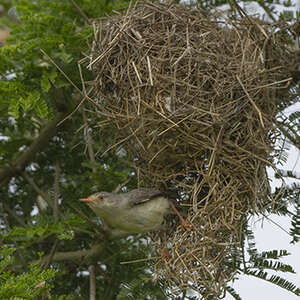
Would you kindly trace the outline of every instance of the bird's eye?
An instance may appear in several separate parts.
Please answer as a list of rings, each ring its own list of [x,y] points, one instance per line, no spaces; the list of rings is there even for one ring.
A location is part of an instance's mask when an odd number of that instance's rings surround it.
[[[101,201],[103,200],[103,196],[102,195],[98,195],[98,200],[102,200]]]

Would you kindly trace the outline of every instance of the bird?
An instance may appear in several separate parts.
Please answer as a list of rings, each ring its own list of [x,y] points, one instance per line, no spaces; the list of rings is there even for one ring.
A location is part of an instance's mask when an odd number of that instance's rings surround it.
[[[111,237],[122,237],[139,233],[143,233],[160,229],[164,220],[164,217],[172,212],[172,210],[179,216],[182,226],[188,231],[190,231],[190,226],[184,219],[171,201],[166,198],[163,193],[158,190],[150,188],[139,188],[128,192],[119,194],[115,193],[102,192],[98,192],[86,198],[79,199],[80,201],[86,203],[94,211],[96,215],[101,217],[102,221],[108,226]]]

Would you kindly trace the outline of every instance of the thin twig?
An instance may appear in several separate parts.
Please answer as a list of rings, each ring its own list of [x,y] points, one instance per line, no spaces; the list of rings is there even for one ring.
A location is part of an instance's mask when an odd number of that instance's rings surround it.
[[[42,197],[43,200],[47,202],[48,206],[50,206],[53,210],[54,208],[54,206],[51,200],[46,193],[39,188],[35,183],[32,178],[30,178],[28,174],[26,172],[22,172],[21,176],[30,184],[37,193],[38,194]],[[38,204],[37,204],[38,206],[40,205]]]
[[[263,128],[265,128],[264,124],[263,119],[262,113],[254,101],[250,96],[248,92],[242,82],[240,78],[238,77],[240,76],[236,76],[236,77],[245,93],[252,104],[257,111],[259,116],[260,121]]]
[[[53,212],[53,216],[56,223],[58,221],[59,213],[59,207],[58,209],[59,203],[59,186],[60,168],[59,163],[60,162],[56,161],[55,169],[54,186],[54,199]]]
[[[153,86],[153,77],[151,69],[151,65],[149,56],[147,56],[147,64],[149,73],[150,85]]]
[[[135,260],[127,261],[120,262],[120,264],[129,264],[143,262],[151,260],[155,260],[161,258],[159,257],[148,257],[150,258],[139,259]]]
[[[74,112],[78,110],[79,106],[86,100],[87,100],[91,103],[98,108],[99,108],[98,104],[89,97],[88,94],[84,94],[74,83],[65,73],[55,62],[43,49],[40,49],[40,50],[52,63],[62,74],[67,80],[79,93],[83,98],[72,113],[68,115],[65,119],[58,124],[59,125],[64,121],[70,117]],[[92,91],[92,88],[89,90]]]
[[[118,193],[122,188],[123,187],[129,182],[131,178],[128,179],[124,181],[124,182],[119,184],[114,190],[113,193]]]
[[[86,99],[85,96],[77,105],[73,111],[69,114],[62,120],[56,125],[59,126],[69,118],[80,108],[82,104]],[[90,93],[93,89],[92,87],[87,93],[86,95],[89,95]]]
[[[84,132],[85,140],[87,145],[89,157],[91,162],[92,162],[93,166],[92,171],[94,173],[96,173],[97,170],[95,166],[96,165],[96,161],[94,152],[93,147],[93,141],[89,131],[89,129],[86,114],[84,110],[82,110],[82,114],[84,123]]]
[[[60,240],[56,239],[51,249],[50,254],[46,256],[44,260],[41,260],[41,266],[44,270],[48,269],[49,266],[53,258],[56,251],[56,250],[58,243],[58,241]]]
[[[107,234],[106,233],[103,229],[98,226],[87,216],[79,209],[71,204],[72,203],[66,202],[66,205],[69,207],[84,219],[89,225],[91,227],[95,230],[96,233],[102,237],[103,237]]]
[[[95,267],[94,265],[90,265],[88,269],[89,270],[90,286],[90,298],[88,299],[92,300],[96,300],[96,290]]]
[[[87,16],[83,11],[77,4],[75,1],[71,0],[69,0],[72,5],[74,6],[81,16],[85,19],[87,23],[91,25],[92,23]]]
[[[13,217],[22,227],[25,227],[26,225],[24,221],[16,214],[14,210],[10,209],[4,202],[2,204],[5,211],[9,213],[9,215]]]

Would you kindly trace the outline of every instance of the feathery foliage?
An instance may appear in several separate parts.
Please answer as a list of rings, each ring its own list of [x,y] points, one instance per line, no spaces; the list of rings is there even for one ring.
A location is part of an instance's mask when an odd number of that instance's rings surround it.
[[[102,299],[167,299],[171,296],[175,299],[199,299],[198,295],[188,291],[179,296],[171,295],[169,283],[161,281],[153,282],[151,272],[156,256],[148,239],[137,236],[107,242],[101,223],[88,208],[79,203],[78,199],[100,190],[112,191],[119,185],[126,183],[124,188],[129,190],[136,187],[137,179],[120,147],[115,151],[106,152],[105,144],[112,144],[119,132],[106,126],[104,130],[97,128],[90,109],[92,105],[99,105],[99,98],[78,106],[83,97],[79,90],[83,90],[80,72],[87,82],[86,90],[94,76],[90,70],[79,70],[77,63],[92,46],[93,34],[91,20],[127,7],[129,1],[117,0],[89,0],[76,1],[46,0],[2,0],[3,14],[0,19],[0,28],[9,29],[10,35],[0,48],[0,216],[0,244],[5,245],[0,252],[0,299],[51,299],[64,300],[89,298],[89,278],[86,271],[90,265],[95,266],[96,278],[96,295]],[[269,276],[266,271],[276,271],[293,273],[293,268],[280,262],[279,258],[288,254],[283,251],[277,251],[258,253],[252,231],[245,220],[242,245],[234,249],[234,261],[228,261],[228,266],[241,274],[251,275],[277,285],[297,295],[300,291],[293,284],[275,275]],[[294,185],[282,193],[278,190],[274,195],[279,195],[274,208],[275,213],[289,216],[287,203],[294,202],[296,211],[292,218],[291,236],[296,244],[299,240],[300,217],[299,196]],[[295,146],[299,146],[299,112],[294,112],[287,118],[280,119],[278,125],[285,138]],[[212,9],[225,4],[229,1],[198,1],[204,9]],[[263,6],[267,15],[276,17],[273,7],[274,1],[255,1]],[[236,299],[242,299],[230,286],[226,290]],[[207,299],[214,299],[212,295],[207,295]],[[56,68],[62,69],[66,76]],[[282,148],[287,147],[283,141]]]

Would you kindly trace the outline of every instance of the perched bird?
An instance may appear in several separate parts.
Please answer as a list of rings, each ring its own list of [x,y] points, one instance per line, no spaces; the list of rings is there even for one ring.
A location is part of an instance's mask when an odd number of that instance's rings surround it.
[[[97,216],[100,216],[105,224],[109,227],[109,231],[112,237],[120,237],[138,233],[146,232],[159,229],[164,220],[164,216],[171,213],[173,209],[180,219],[183,226],[188,230],[191,229],[175,207],[173,203],[166,198],[160,191],[154,189],[140,188],[131,191],[127,193],[118,194],[105,192],[99,192],[92,195],[87,198],[80,199],[80,201],[87,203],[91,209],[95,212]]]

